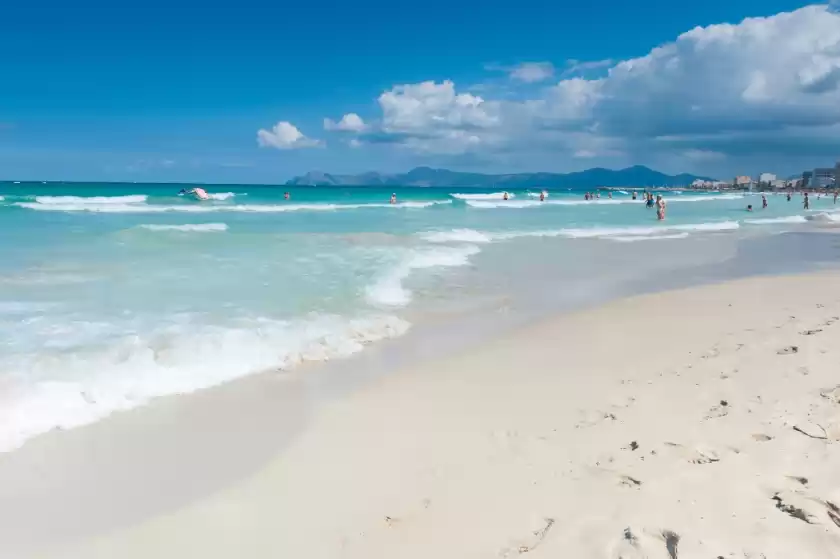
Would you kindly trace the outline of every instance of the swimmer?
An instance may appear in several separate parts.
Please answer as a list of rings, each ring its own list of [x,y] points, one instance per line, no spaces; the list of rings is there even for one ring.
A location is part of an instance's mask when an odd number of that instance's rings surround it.
[[[503,200],[507,201],[508,199],[509,201],[509,196],[508,192],[504,192],[503,195]]]
[[[763,209],[766,209],[768,207],[768,203],[766,197],[766,195],[762,195],[762,205]]]
[[[611,199],[613,198],[611,190],[608,194],[608,198]]]
[[[397,202],[397,198],[396,193],[392,193],[391,197],[390,198],[390,204],[396,204]]]
[[[209,200],[209,196],[203,188],[196,187],[190,190],[182,189],[179,193],[179,195],[191,195],[195,196],[198,200]]]
[[[804,194],[804,198],[803,205],[804,209],[807,210],[810,208],[809,195],[806,191]]]
[[[654,199],[652,194],[646,194],[647,199],[646,204],[646,208],[650,209],[654,207]]]
[[[661,195],[657,195],[656,199],[657,217],[658,220],[665,220],[666,203],[664,199]]]
[[[545,200],[545,191],[542,191],[539,196],[539,200],[542,202],[546,201]]]
[[[834,193],[833,200],[834,204],[838,203],[837,202],[838,197],[838,193],[836,190]]]
[[[746,211],[751,212],[753,211],[752,205],[751,204],[747,206]]]
[[[637,200],[637,195],[635,191],[633,191],[632,194],[632,200]]]
[[[290,198],[290,194],[289,192],[285,192],[284,194],[284,198],[285,200],[289,200]]]
[[[787,201],[790,202],[791,200],[791,194],[789,191],[787,194]]]
[[[599,199],[600,199],[600,192],[597,192],[596,194],[596,198]]]
[[[587,192],[584,197],[586,201],[590,200],[590,194]]]

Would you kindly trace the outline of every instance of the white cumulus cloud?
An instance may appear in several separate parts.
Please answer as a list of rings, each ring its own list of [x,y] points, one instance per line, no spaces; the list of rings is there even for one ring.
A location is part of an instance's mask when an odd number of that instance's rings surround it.
[[[306,137],[299,129],[289,122],[285,121],[280,121],[269,130],[261,129],[257,132],[257,142],[260,147],[269,147],[283,150],[314,147],[322,145],[319,140]]]
[[[555,68],[551,62],[524,62],[510,69],[509,74],[511,79],[527,83],[533,83],[545,81],[553,77],[555,73]]]
[[[505,155],[506,159],[540,150],[571,160],[588,156],[656,154],[686,162],[730,162],[758,154],[797,152],[829,156],[840,152],[840,15],[825,5],[813,5],[791,12],[692,29],[636,59],[587,62],[570,61],[561,80],[543,89],[524,88],[520,95],[494,97],[489,87],[482,97],[461,91],[450,81],[396,85],[377,98],[382,117],[368,123],[361,139],[371,143],[392,143],[420,153]],[[519,82],[533,83],[553,74],[555,69],[546,63],[527,63],[508,71]],[[596,78],[567,75],[596,69],[607,72]]]
[[[356,113],[347,113],[337,122],[336,122],[328,118],[324,119],[324,126],[325,130],[332,131],[361,132],[366,129],[366,125],[363,119]]]

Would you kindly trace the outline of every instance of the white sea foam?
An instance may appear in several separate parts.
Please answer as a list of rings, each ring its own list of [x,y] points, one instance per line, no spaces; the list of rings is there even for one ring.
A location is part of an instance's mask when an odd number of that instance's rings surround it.
[[[659,235],[649,235],[627,236],[618,236],[606,237],[610,240],[620,242],[633,242],[653,240],[683,239],[688,237],[690,233],[684,232],[682,233]]]
[[[500,192],[490,193],[452,193],[449,195],[456,199],[465,200],[503,200],[505,192],[501,191]],[[515,194],[508,193],[509,198],[515,198]]]
[[[540,192],[528,192],[528,196],[531,198],[535,198],[538,199],[543,194]],[[545,191],[544,196],[547,199],[549,197],[549,193]]]
[[[674,235],[669,238],[686,238],[682,236],[677,237],[674,233],[709,232],[731,231],[739,229],[739,223],[734,221],[676,225],[664,225],[644,227],[629,227],[611,228],[607,227],[577,228],[568,228],[548,230],[518,231],[499,231],[495,232],[477,231],[469,229],[454,229],[450,231],[427,232],[421,235],[424,240],[436,243],[449,243],[460,242],[483,243],[533,237],[562,237],[576,239],[628,237],[641,238],[663,237],[663,235]]]
[[[41,348],[30,354],[0,356],[0,434],[0,452],[14,449],[33,436],[58,428],[70,428],[94,422],[116,411],[134,408],[160,396],[187,393],[219,384],[259,371],[289,369],[302,362],[327,360],[357,353],[370,343],[402,335],[409,327],[408,323],[394,316],[377,315],[354,319],[326,316],[288,322],[265,319],[252,319],[237,325],[215,326],[177,322],[144,335],[129,335],[94,345]],[[103,341],[114,326],[97,324],[93,330],[102,332]],[[72,335],[85,325],[76,324],[67,331]]]
[[[454,229],[450,231],[440,231],[424,233],[420,235],[426,241],[436,243],[465,242],[470,243],[490,243],[493,239],[488,235],[484,233],[470,229]]]
[[[809,221],[828,223],[833,223],[840,222],[840,213],[830,212],[821,212],[808,215],[805,219]]]
[[[806,223],[807,221],[806,216],[797,215],[792,216],[769,218],[749,219],[743,220],[745,224],[761,225],[768,224],[787,224]]]
[[[15,205],[25,208],[40,211],[88,212],[101,213],[160,213],[173,212],[196,213],[227,212],[266,213],[273,213],[299,211],[332,211],[381,208],[394,209],[421,209],[443,204],[451,204],[452,200],[441,200],[443,201],[403,202],[395,204],[384,203],[352,204],[298,204],[264,205],[255,204],[245,205],[217,205],[197,203],[178,205],[159,205],[140,203],[109,203],[105,204],[69,202],[63,203],[53,202],[45,204],[21,202]]]
[[[6,199],[2,196],[0,196],[0,202],[4,201]]]
[[[236,196],[236,193],[230,192],[224,193],[208,193],[208,197],[213,200],[223,201],[232,198]]]
[[[208,223],[204,224],[191,224],[175,225],[153,224],[143,224],[138,227],[152,231],[169,231],[192,232],[221,232],[229,230],[227,224],[223,223]]]
[[[406,306],[411,300],[411,291],[403,287],[403,281],[410,276],[413,270],[440,267],[455,267],[464,266],[469,263],[469,257],[480,252],[479,248],[473,245],[467,245],[456,248],[448,247],[439,247],[411,250],[402,261],[366,289],[367,300],[374,305],[393,307]]]
[[[138,204],[146,202],[148,197],[145,195],[128,195],[124,196],[99,196],[89,197],[67,196],[36,196],[35,200],[37,204],[46,205],[55,205],[59,206],[70,205],[82,206],[89,205],[113,205]]]

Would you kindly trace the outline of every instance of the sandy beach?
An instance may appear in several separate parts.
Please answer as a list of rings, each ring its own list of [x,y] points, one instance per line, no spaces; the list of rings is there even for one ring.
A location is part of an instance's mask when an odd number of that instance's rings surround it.
[[[180,470],[175,484],[196,490],[184,507],[147,485],[142,470],[154,470],[156,445],[136,438],[119,415],[90,428],[101,449],[145,448],[132,454],[137,499],[106,501],[90,479],[80,482],[93,495],[70,489],[37,499],[49,509],[51,500],[84,518],[88,501],[132,520],[128,526],[110,526],[101,510],[101,530],[74,535],[50,526],[50,520],[28,527],[0,502],[6,535],[41,532],[41,538],[0,538],[1,557],[98,558],[198,557],[425,558],[531,557],[620,558],[837,558],[840,554],[840,383],[836,372],[840,345],[840,300],[837,271],[798,276],[762,277],[625,299],[596,308],[547,320],[460,354],[396,371],[320,409],[286,447],[253,458],[258,467],[217,475],[246,447],[265,444],[269,430],[255,437],[243,419],[243,446],[226,460]],[[7,456],[0,469],[19,501],[37,490],[38,474],[14,470]],[[192,445],[212,445],[212,436],[195,423],[191,434],[174,443],[188,457]],[[153,406],[131,413],[147,422],[166,412]],[[229,406],[219,409],[220,425],[227,414],[247,413]],[[248,392],[237,405],[273,391]],[[61,469],[60,455],[42,468]],[[263,377],[252,386],[278,384]]]

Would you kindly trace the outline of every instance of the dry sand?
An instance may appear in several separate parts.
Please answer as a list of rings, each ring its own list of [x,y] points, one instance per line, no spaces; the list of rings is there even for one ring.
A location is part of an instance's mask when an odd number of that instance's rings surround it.
[[[151,517],[137,524],[32,556],[58,558],[384,558],[463,559],[496,557],[737,559],[840,558],[840,275],[834,272],[797,277],[759,278],[622,300],[596,309],[553,319],[464,354],[400,371],[326,407],[291,446],[251,476],[179,510]]]

